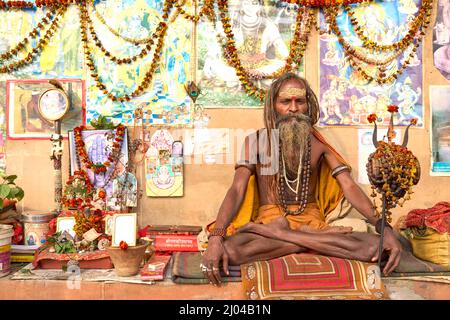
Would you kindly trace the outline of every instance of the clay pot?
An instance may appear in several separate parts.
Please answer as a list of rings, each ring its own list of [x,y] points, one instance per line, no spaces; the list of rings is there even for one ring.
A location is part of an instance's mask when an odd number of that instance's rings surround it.
[[[135,246],[130,246],[125,250],[120,249],[120,247],[107,247],[106,249],[109,254],[112,261],[115,269],[118,276],[125,276],[123,277],[132,276],[138,274],[141,263],[145,255],[145,252],[150,242],[142,241]]]

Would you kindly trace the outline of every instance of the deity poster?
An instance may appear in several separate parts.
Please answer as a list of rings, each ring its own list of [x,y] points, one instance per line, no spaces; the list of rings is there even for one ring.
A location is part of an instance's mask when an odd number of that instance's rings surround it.
[[[87,118],[87,123],[101,115],[107,116],[115,122],[131,126],[134,122],[134,109],[141,106],[144,113],[142,121],[146,125],[190,126],[192,117],[189,97],[186,92],[184,86],[191,79],[190,68],[193,24],[179,15],[176,20],[171,22],[163,41],[161,57],[147,89],[140,96],[124,102],[112,101],[100,90],[96,86],[96,81],[88,77],[87,95],[88,99]],[[142,0],[112,0],[98,2],[93,9],[91,5],[88,10],[98,36],[101,40],[105,48],[118,57],[131,57],[139,54],[145,45],[136,45],[129,40],[141,40],[149,37],[154,33],[162,18],[163,0],[146,1]],[[99,48],[93,46],[92,50],[96,60],[96,64],[102,81],[111,93],[117,96],[131,93],[142,84],[154,58],[154,49],[158,40],[156,39],[152,49],[143,57],[130,64],[118,64],[113,62],[103,54]],[[189,12],[191,2],[187,1],[183,8]],[[112,28],[120,37],[111,32]]]
[[[450,86],[430,86],[431,125],[431,170],[430,175],[435,176],[450,176],[450,107],[449,103],[450,99]]]
[[[433,29],[433,53],[434,65],[444,77],[448,80],[450,80],[450,0],[438,0],[437,3],[437,13],[435,21],[435,25]]]
[[[290,42],[296,26],[297,6],[283,1],[245,0],[229,0],[228,4],[230,21],[239,58],[243,67],[249,75],[252,75],[254,84],[259,88],[268,89],[273,79],[267,78],[267,75],[273,74],[282,69],[289,54]],[[247,94],[239,80],[236,71],[223,56],[226,51],[226,37],[218,14],[215,29],[210,22],[201,21],[198,26],[197,81],[202,91],[197,102],[207,108],[257,108],[262,107],[262,102]],[[303,66],[297,66],[296,72],[303,74]],[[306,20],[307,14],[304,14],[302,21]],[[304,21],[300,27],[304,30]]]
[[[171,135],[167,130],[157,130],[152,136],[150,140],[150,146],[146,154],[145,163],[146,187],[146,194],[150,197],[178,197],[183,196],[183,170],[183,146],[181,141],[175,141]]]
[[[413,46],[409,46],[397,57],[387,64],[386,77],[395,74],[407,57],[411,56],[409,64],[403,72],[395,81],[381,85],[366,80],[358,70],[352,67],[341,46],[338,41],[338,37],[331,31],[329,26],[325,21],[324,16],[321,12],[320,59],[320,92],[318,97],[320,101],[320,126],[349,126],[368,125],[367,118],[369,114],[375,113],[379,116],[378,125],[389,125],[390,114],[387,110],[388,105],[398,105],[399,109],[398,117],[394,118],[394,125],[407,126],[412,118],[417,118],[417,127],[424,127],[424,122],[422,78],[422,45],[418,47],[416,52],[412,52]],[[409,23],[417,14],[421,6],[420,0],[378,1],[367,3],[360,3],[351,6],[351,11],[363,33],[368,39],[384,45],[391,44],[403,39],[409,30]],[[341,6],[336,17],[338,27],[344,39],[353,47],[362,48],[362,40],[355,32],[348,13]],[[374,65],[367,65],[363,63],[360,67],[373,74],[377,71],[378,67]],[[382,53],[376,57],[380,59],[392,55],[392,51]],[[360,49],[363,54],[367,53],[367,49]]]

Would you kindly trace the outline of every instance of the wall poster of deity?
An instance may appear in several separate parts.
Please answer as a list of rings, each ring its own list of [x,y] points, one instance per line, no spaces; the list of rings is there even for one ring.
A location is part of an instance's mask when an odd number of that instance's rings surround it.
[[[378,114],[378,125],[388,125],[390,118],[390,114],[387,110],[388,105],[398,105],[399,109],[398,116],[394,120],[395,125],[409,125],[411,118],[417,118],[417,127],[424,127],[424,120],[422,84],[422,45],[418,47],[416,52],[412,51],[413,46],[409,46],[396,58],[386,65],[386,77],[395,74],[407,57],[412,54],[409,65],[395,81],[381,85],[377,84],[376,81],[368,82],[357,70],[353,68],[345,55],[336,35],[332,33],[321,11],[320,22],[322,31],[320,37],[320,126],[349,126],[368,125],[367,116],[373,113]],[[373,41],[384,44],[391,44],[402,39],[408,31],[408,24],[416,16],[421,4],[421,0],[378,1],[367,3],[360,3],[351,6],[351,10],[364,35]],[[361,40],[354,30],[348,14],[341,5],[339,13],[336,18],[338,26],[345,40],[352,46],[361,47]],[[361,65],[370,75],[378,71],[376,65]],[[377,58],[392,55],[392,52],[378,54]]]
[[[147,197],[181,197],[184,193],[183,145],[181,141],[175,141],[172,136],[168,131],[163,129],[155,131],[150,140],[150,146],[147,152],[145,160],[146,190]]]
[[[49,139],[51,134],[55,132],[54,122],[46,119],[41,115],[38,109],[39,98],[46,90],[56,88],[47,80],[6,80],[6,115],[7,133],[8,139]],[[65,134],[74,127],[81,125],[85,122],[85,82],[80,79],[56,79],[63,87],[69,98],[69,109],[61,121],[61,129],[63,134]]]
[[[106,193],[107,210],[117,210],[115,202],[116,196],[117,186],[122,185],[126,178],[130,192],[124,192],[128,190],[122,190],[127,196],[127,206],[132,207],[136,206],[137,202],[137,195],[133,195],[132,190],[136,191],[137,187],[137,182],[135,177],[126,171],[128,163],[128,144],[127,129],[125,129],[122,143],[120,147],[120,155],[116,164],[111,164],[106,167],[106,172],[94,173],[93,170],[85,168],[80,159],[75,142],[75,137],[73,129],[68,133],[69,139],[70,175],[81,169],[85,169],[90,181],[97,190],[103,189]],[[114,149],[113,144],[115,140],[117,130],[83,130],[81,134],[88,157],[93,164],[106,163],[111,152]]]
[[[450,176],[450,107],[449,103],[450,99],[450,86],[430,86],[430,101],[431,123],[431,157],[430,176]]]
[[[265,77],[260,80],[253,81],[260,88],[267,89],[273,80],[266,77],[281,69],[285,64],[285,59],[289,56],[290,43],[296,24],[297,6],[283,1],[249,0],[230,0],[228,5],[230,20],[239,57],[242,65],[247,72],[255,77]],[[210,22],[201,21],[198,26],[197,73],[197,83],[203,91],[196,102],[207,108],[257,108],[262,107],[262,103],[245,92],[233,67],[229,65],[224,57],[225,41],[226,37],[218,14],[215,29]],[[303,74],[303,65],[297,68],[299,74]],[[301,29],[304,30],[304,23]]]
[[[138,107],[142,107],[144,114],[142,121],[148,125],[161,125],[187,127],[191,126],[191,112],[190,99],[185,90],[184,85],[192,79],[190,70],[193,24],[179,15],[175,21],[171,23],[163,42],[161,58],[149,86],[142,95],[127,102],[112,101],[100,90],[96,86],[96,81],[89,76],[87,90],[88,101],[87,116],[87,123],[101,115],[109,117],[116,123],[130,125],[134,123],[134,116],[133,111]],[[154,0],[150,1],[138,0],[109,0],[96,3],[94,7],[90,6],[88,10],[97,34],[106,49],[118,57],[129,57],[139,54],[146,45],[135,45],[123,38],[141,40],[150,37],[155,31],[161,19],[164,0]],[[103,83],[113,95],[118,96],[133,92],[142,82],[152,62],[157,39],[149,53],[130,64],[116,64],[103,54],[95,45],[92,50],[96,58],[96,65]],[[183,8],[188,11],[191,1],[187,1]],[[108,29],[114,29],[122,38],[115,35]]]
[[[435,21],[435,25],[433,29],[433,43],[434,61],[434,65],[447,80],[450,80],[450,0],[437,0],[438,7]]]

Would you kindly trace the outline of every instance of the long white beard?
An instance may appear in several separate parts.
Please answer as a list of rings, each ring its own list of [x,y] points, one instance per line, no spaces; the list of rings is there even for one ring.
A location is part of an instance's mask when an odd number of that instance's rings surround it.
[[[282,156],[286,167],[287,173],[290,178],[296,177],[299,169],[302,173],[303,161],[307,151],[309,135],[311,130],[311,124],[310,119],[308,116],[301,114],[297,114],[293,115],[281,116],[277,118],[277,125],[279,132]]]

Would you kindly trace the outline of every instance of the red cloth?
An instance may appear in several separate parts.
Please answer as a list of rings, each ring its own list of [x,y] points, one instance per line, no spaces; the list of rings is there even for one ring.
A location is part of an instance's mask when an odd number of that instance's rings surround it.
[[[427,209],[415,209],[410,211],[407,215],[405,222],[406,228],[415,227],[428,227],[433,229],[440,233],[450,233],[450,202],[439,202],[432,207]]]

